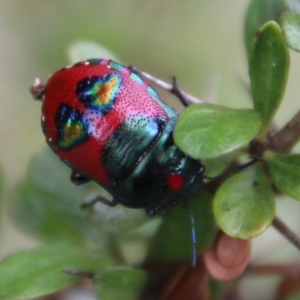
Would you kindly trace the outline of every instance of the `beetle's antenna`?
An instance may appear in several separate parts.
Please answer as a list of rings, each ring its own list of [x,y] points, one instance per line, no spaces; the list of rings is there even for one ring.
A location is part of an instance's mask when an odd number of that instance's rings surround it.
[[[191,255],[192,263],[192,268],[195,268],[197,264],[197,251],[196,246],[197,240],[196,236],[195,223],[194,217],[192,212],[189,206],[187,206],[187,210],[188,210],[190,216],[191,226],[191,233],[192,251],[192,257]]]

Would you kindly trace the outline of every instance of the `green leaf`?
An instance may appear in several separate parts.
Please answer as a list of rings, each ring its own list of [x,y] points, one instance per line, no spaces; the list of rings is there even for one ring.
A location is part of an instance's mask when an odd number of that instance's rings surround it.
[[[273,118],[280,104],[283,97],[287,81],[289,68],[289,53],[281,29],[277,23],[272,21],[265,24],[257,33],[252,46],[249,63],[249,69],[254,107],[259,113],[261,113],[263,125],[260,134],[263,139],[269,130],[269,125]]]
[[[167,262],[182,261],[182,260],[191,259],[192,249],[191,232],[192,228],[189,210],[183,207],[175,207],[165,213],[160,227],[151,244],[147,261]],[[196,243],[197,253],[200,254],[210,245],[214,237],[215,229],[215,223],[211,207],[212,199],[211,195],[203,191],[189,202],[188,203],[189,207],[194,217],[195,223]]]
[[[216,193],[213,204],[213,208],[216,220],[221,229],[230,236],[245,239],[253,238],[261,234],[271,224],[275,214],[275,204],[274,197],[271,186],[266,175],[265,174],[261,165],[258,163],[231,177],[223,183]]]
[[[100,228],[104,231],[116,234],[122,233],[132,229],[134,229],[145,223],[150,221],[149,217],[147,217],[144,209],[135,209],[129,208],[119,205],[113,208],[101,202],[98,202],[93,205],[86,207],[83,211],[90,222],[94,225]]]
[[[184,152],[195,159],[207,159],[214,158],[232,151],[250,142],[256,135],[260,129],[261,123],[259,116],[254,110],[248,109],[231,109],[226,107],[209,104],[196,104],[188,107],[180,116],[178,121],[175,126],[174,134],[173,134],[176,145]]]
[[[97,273],[94,279],[94,288],[97,298],[103,300],[128,300],[139,299],[140,293],[146,282],[147,276],[145,272],[133,268],[127,267],[115,267],[104,270],[103,272]]]
[[[76,205],[80,205],[83,201],[87,193],[94,190],[95,192],[95,185],[89,183],[80,186],[76,186],[70,181],[71,169],[66,165],[51,151],[49,147],[45,147],[44,149],[35,155],[29,163],[26,178],[29,182],[30,181],[43,190],[59,197],[69,198],[67,199]],[[103,189],[99,186],[97,186],[97,189],[102,192]]]
[[[113,59],[111,60],[119,61],[118,59],[113,53],[103,46],[93,42],[89,41],[85,41],[81,40],[83,41],[77,41],[72,44],[68,47],[67,53],[70,61],[72,63],[74,63],[88,59],[94,58]]]
[[[81,248],[61,246],[59,247],[46,247],[38,249],[22,251],[7,257],[0,262],[0,300],[18,300],[38,297],[44,295],[57,291],[72,285],[80,281],[79,277],[73,276],[63,273],[64,270],[94,272],[101,270],[111,264],[109,258],[100,253]]]
[[[212,297],[209,299],[222,299],[225,294],[228,290],[228,283],[231,284],[228,282],[221,281],[211,278],[210,279],[208,285],[209,283],[210,296]]]
[[[24,230],[48,241],[55,241],[60,240],[78,244],[88,242],[92,239],[101,241],[102,236],[100,231],[92,225],[88,223],[80,208],[80,205],[92,186],[88,185],[81,187],[77,187],[69,181],[70,169],[61,162],[50,150],[45,148],[42,152],[38,153],[32,160],[29,165],[26,179],[15,186],[10,196],[9,207],[12,217],[17,224]],[[53,169],[53,173],[48,171]]]
[[[100,231],[87,221],[80,209],[79,202],[69,198],[67,193],[65,197],[57,195],[41,188],[29,181],[23,181],[15,187],[9,203],[11,215],[16,223],[24,230],[48,241],[62,241],[71,243],[80,244],[87,242],[91,239],[101,241],[102,236]]]
[[[300,154],[283,154],[275,153],[268,151],[264,153],[264,157],[267,161],[271,177],[275,186],[283,193],[297,200],[300,200]]]
[[[300,52],[300,16],[298,13],[292,12],[285,12],[287,13],[283,14],[282,21],[282,27],[284,31],[286,41],[289,47],[294,50]]]
[[[244,40],[248,56],[250,55],[252,42],[256,32],[257,32],[262,25],[269,21],[273,20],[279,23],[281,15],[285,8],[284,0],[252,0],[249,5],[247,9],[244,26]]]
[[[243,156],[243,152],[240,148],[240,150],[230,152],[212,159],[209,159],[201,160],[202,163],[205,167],[205,175],[209,177],[213,177],[219,175],[227,169],[232,162],[238,160],[238,159],[242,154]]]

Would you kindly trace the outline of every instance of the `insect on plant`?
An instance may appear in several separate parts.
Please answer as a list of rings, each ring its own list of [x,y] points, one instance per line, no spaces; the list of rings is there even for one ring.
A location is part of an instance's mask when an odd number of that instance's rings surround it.
[[[204,185],[204,166],[197,160],[190,157],[179,149],[175,144],[172,136],[175,124],[178,118],[178,113],[173,109],[161,101],[157,93],[138,73],[111,60],[97,59],[90,59],[62,69],[53,74],[45,86],[38,81],[32,88],[32,93],[35,98],[43,101],[42,110],[42,127],[47,143],[60,159],[72,169],[71,181],[77,185],[93,180],[102,186],[113,196],[113,200],[108,204],[112,206],[119,204],[132,208],[145,208],[148,216],[152,216],[167,206],[186,203],[189,198]],[[188,101],[175,83],[173,90],[184,105],[188,106]],[[246,167],[247,164],[238,169]]]
[[[196,103],[195,99],[178,88],[175,80],[170,86],[142,72],[105,59],[91,59],[57,70],[45,84],[37,79],[31,89],[32,96],[42,102],[42,127],[47,143],[54,152],[71,170],[71,181],[77,186],[93,180],[111,194],[112,201],[100,196],[84,206],[100,201],[111,206],[119,204],[129,208],[143,208],[150,217],[163,211],[163,217],[146,223],[137,210],[127,210],[120,207],[112,209],[96,204],[84,212],[93,218],[99,211],[97,228],[85,220],[74,201],[84,198],[90,187],[83,188],[80,197],[63,182],[64,169],[59,173],[59,161],[54,169],[56,174],[45,171],[53,162],[47,153],[35,157],[30,165],[25,179],[17,185],[11,201],[15,220],[25,229],[48,242],[42,250],[22,251],[3,260],[0,265],[1,283],[0,299],[20,299],[35,298],[61,290],[83,279],[93,283],[95,294],[101,298],[112,299],[111,292],[119,289],[117,299],[122,298],[125,288],[133,293],[125,299],[135,299],[142,295],[154,299],[210,299],[213,292],[207,278],[213,278],[219,281],[230,281],[255,271],[256,263],[249,260],[251,239],[262,234],[271,224],[299,249],[300,238],[276,217],[276,195],[280,193],[296,200],[300,200],[300,154],[291,153],[299,138],[300,113],[276,131],[271,125],[284,94],[289,68],[289,54],[285,38],[289,36],[289,25],[297,15],[284,14],[285,27],[274,21],[280,19],[272,16],[263,21],[256,17],[275,9],[264,10],[260,7],[249,15],[247,41],[250,81],[249,97],[253,103],[253,109],[234,109],[207,103]],[[177,96],[186,108],[180,115],[163,101],[146,80],[159,85]],[[271,6],[280,1],[264,1],[256,0],[250,10],[264,2]],[[273,271],[286,279],[285,273],[275,266]],[[141,232],[148,226],[155,225],[152,232]],[[177,205],[187,207],[187,210],[170,208]],[[134,240],[135,245],[129,249],[128,244]],[[298,274],[292,265],[291,274]],[[291,38],[289,43],[300,40]],[[189,258],[192,249],[192,264]],[[188,238],[191,231],[192,243]]]
[[[94,48],[89,41],[68,45],[70,61],[83,61],[56,71],[47,81],[37,79],[30,91],[34,98],[40,100],[36,108],[42,107],[41,123],[46,142],[57,156],[38,148],[20,181],[9,176],[9,189],[5,188],[3,214],[15,222],[20,229],[38,240],[39,247],[15,252],[0,260],[0,299],[68,298],[67,292],[94,294],[97,299],[156,299],[171,300],[194,299],[235,299],[252,296],[257,299],[264,298],[257,292],[264,290],[280,299],[299,298],[300,277],[299,252],[300,246],[298,214],[300,195],[300,156],[299,152],[300,126],[300,110],[289,121],[286,108],[293,114],[299,107],[296,85],[294,97],[285,92],[289,73],[290,55],[289,46],[300,52],[299,35],[300,16],[296,1],[278,0],[251,0],[245,19],[245,43],[248,63],[245,67],[240,64],[239,48],[227,35],[217,41],[223,46],[211,49],[209,62],[204,54],[203,41],[199,35],[198,23],[191,23],[196,30],[183,33],[183,39],[193,44],[184,44],[182,51],[170,48],[182,38],[158,48],[171,50],[166,56],[160,54],[156,65],[168,66],[173,62],[180,76],[187,72],[181,87],[188,82],[200,91],[207,68],[219,64],[218,70],[229,75],[221,85],[220,102],[236,101],[237,109],[199,101],[179,88],[175,80],[169,85],[139,70],[105,59],[83,59],[104,56],[103,46]],[[39,40],[41,36],[33,31],[32,37],[38,40],[26,39],[25,60],[21,65],[29,75],[41,61],[56,65],[54,53],[45,52],[45,45]],[[152,60],[140,43],[147,35],[139,26],[138,35],[118,53],[129,58],[141,51],[135,61],[139,67],[147,68]],[[180,114],[162,101],[156,90],[156,86],[174,94],[185,107]],[[61,50],[70,37],[60,38],[66,33],[74,37],[79,34],[66,23],[65,30],[55,36],[55,31],[59,26],[49,28],[51,37],[58,36],[59,40],[47,42]],[[123,37],[115,36],[103,27],[96,38],[108,42],[107,46],[120,45],[126,38],[127,30],[121,30]],[[155,22],[148,44],[157,45],[164,33],[178,30],[165,19],[163,33],[154,31],[162,25]],[[254,280],[260,284],[253,286],[253,275],[276,276],[277,285],[267,286],[266,280]],[[86,29],[95,28],[100,24],[109,26],[111,22],[90,18]],[[168,5],[168,16],[177,17],[178,6]],[[31,148],[35,146],[33,127],[26,141]],[[291,61],[294,71],[299,58],[294,51]],[[12,76],[18,87],[23,89],[23,81],[17,76]],[[272,225],[281,235],[265,232]],[[289,101],[282,111],[278,110],[283,99]],[[224,35],[224,30],[216,25],[211,29]],[[193,10],[186,9],[185,13],[198,14],[193,5]],[[142,18],[133,19],[129,25],[138,24]],[[22,118],[30,118],[28,110],[22,112]],[[112,11],[101,9],[108,19]],[[72,182],[82,187],[73,187],[69,180],[70,172]],[[9,135],[14,142],[19,140],[8,131]],[[240,88],[239,77],[244,84],[245,90]],[[284,223],[285,218],[293,227],[289,228]],[[155,63],[151,62],[151,68],[155,74]],[[24,104],[30,109],[28,96]],[[21,113],[14,111],[13,120]],[[247,291],[243,289],[250,282],[251,286]],[[80,211],[81,202],[87,209]],[[113,32],[119,32],[115,22]],[[4,244],[3,252],[11,244]],[[117,20],[127,22],[127,17]],[[237,76],[230,79],[230,72]],[[182,58],[176,61],[176,53]],[[261,239],[254,239],[264,233]]]
[[[176,146],[173,139],[173,130],[179,114],[173,109],[161,101],[157,93],[140,75],[136,70],[124,66],[111,60],[97,59],[89,59],[61,69],[52,75],[46,85],[41,84],[38,79],[31,91],[35,99],[42,100],[42,127],[47,143],[60,159],[72,169],[71,176],[71,181],[77,185],[83,184],[91,180],[95,181],[104,188],[114,197],[111,203],[99,196],[87,205],[92,204],[96,201],[101,201],[111,206],[121,204],[130,208],[145,208],[147,216],[153,216],[166,207],[186,204],[191,197],[201,190],[205,179],[222,179],[230,174],[226,172],[217,177],[211,178],[204,175],[204,167],[199,160],[191,158]],[[192,255],[192,264],[195,268],[197,259],[195,223],[192,211],[188,208],[191,223]],[[186,107],[190,104],[188,99],[178,87],[175,78],[172,91]],[[254,159],[249,162],[234,169],[231,173],[239,171],[255,163],[258,159]]]

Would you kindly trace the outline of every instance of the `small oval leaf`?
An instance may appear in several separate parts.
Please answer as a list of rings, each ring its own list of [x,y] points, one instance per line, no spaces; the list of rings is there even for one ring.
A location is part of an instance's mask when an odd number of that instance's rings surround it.
[[[46,147],[34,155],[29,164],[27,170],[26,179],[34,183],[38,187],[59,197],[67,197],[71,201],[76,201],[77,205],[84,200],[84,195],[91,190],[91,185],[90,183],[79,186],[75,186],[70,180],[71,170],[72,169],[67,166],[51,151],[49,147]],[[101,190],[100,185],[98,190]]]
[[[283,154],[275,153],[268,151],[264,153],[264,157],[267,161],[271,177],[275,186],[283,193],[296,200],[300,200],[300,154]]]
[[[96,203],[83,209],[84,214],[90,222],[97,227],[106,232],[117,234],[131,230],[136,228],[150,221],[149,217],[146,216],[144,209],[133,209],[129,208],[119,205],[113,208],[104,203],[100,202],[96,202]]]
[[[94,284],[94,288],[97,298],[103,300],[129,300],[138,299],[142,289],[146,283],[147,275],[145,272],[129,267],[112,267],[114,268],[109,268],[100,273],[97,273],[93,280]]]
[[[188,107],[181,115],[175,126],[173,137],[177,146],[184,152],[195,159],[207,159],[214,158],[232,151],[250,142],[256,135],[260,129],[261,123],[259,116],[254,110],[248,109],[231,109],[226,107],[209,104],[196,104]]]
[[[88,59],[94,58],[113,59],[111,60],[119,61],[117,57],[113,54],[113,52],[109,50],[105,47],[97,43],[95,43],[91,41],[80,40],[73,43],[68,47],[67,52],[69,59],[71,63],[74,63]]]
[[[257,111],[261,113],[263,125],[260,134],[263,139],[269,130],[269,125],[273,118],[280,104],[283,97],[287,81],[289,68],[289,54],[282,31],[278,24],[273,21],[270,21],[263,26],[257,33],[252,45],[249,62],[249,70],[254,107]]]
[[[9,205],[11,215],[13,219],[21,229],[26,231],[44,240],[52,242],[62,241],[76,244],[80,244],[97,240],[101,241],[102,236],[100,231],[87,221],[80,209],[80,199],[70,199],[67,194],[65,197],[59,196],[41,188],[30,181],[24,181],[15,186],[13,193],[11,193]]]
[[[287,12],[283,14],[282,21],[282,25],[287,43],[290,48],[296,51],[300,52],[300,16],[298,13],[292,12]]]
[[[256,32],[257,32],[262,25],[268,21],[273,20],[279,23],[281,14],[285,10],[284,0],[252,0],[249,5],[247,9],[244,26],[244,39],[247,52],[248,56],[249,56],[251,49],[252,42]]]
[[[165,212],[162,222],[151,244],[147,260],[151,262],[172,262],[185,260],[191,258],[192,252],[192,245],[191,236],[192,226],[188,210],[183,207],[174,207],[174,208]],[[195,224],[196,243],[197,253],[200,254],[211,244],[214,237],[215,229],[215,223],[211,206],[212,196],[206,192],[203,191],[189,202],[189,208],[194,216]]]
[[[60,290],[76,283],[81,280],[79,277],[69,275],[62,272],[70,270],[92,272],[98,271],[110,265],[110,259],[98,252],[92,251],[82,248],[60,246],[58,247],[48,247],[32,250],[27,250],[16,253],[7,257],[0,262],[0,300],[17,300],[33,298],[48,294]]]
[[[213,203],[213,208],[216,220],[221,229],[230,236],[245,239],[253,238],[261,234],[271,223],[275,215],[275,204],[273,192],[267,177],[265,174],[261,165],[258,163],[231,177],[223,183],[216,193]]]
[[[72,184],[69,178],[71,170],[65,165],[47,148],[34,156],[29,165],[27,175],[25,180],[17,184],[10,195],[9,207],[12,217],[19,227],[38,237],[48,241],[67,241],[71,243],[80,244],[93,241],[102,242],[103,235],[101,231],[87,221],[83,212],[80,207],[87,194],[95,191],[95,187],[90,183],[79,187]],[[55,172],[49,172],[49,170],[55,170]],[[102,192],[100,186],[98,192]]]

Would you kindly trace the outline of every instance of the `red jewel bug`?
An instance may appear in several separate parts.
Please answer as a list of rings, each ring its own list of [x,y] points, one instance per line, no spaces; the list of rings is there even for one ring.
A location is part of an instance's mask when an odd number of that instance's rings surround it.
[[[132,208],[145,208],[147,215],[152,216],[168,206],[185,204],[189,198],[203,187],[205,178],[212,179],[204,175],[204,167],[200,161],[190,158],[175,145],[172,137],[173,129],[178,117],[178,113],[162,101],[156,91],[140,76],[139,72],[132,68],[128,68],[111,60],[99,59],[90,59],[59,70],[53,74],[44,86],[38,79],[31,90],[33,97],[42,101],[42,127],[47,143],[59,158],[71,168],[71,181],[77,185],[83,184],[91,180],[95,181],[109,192],[113,197],[112,203],[99,198],[96,198],[112,206],[119,204]],[[178,88],[175,80],[171,90],[185,106],[189,105],[186,95]],[[194,218],[189,209],[192,227],[193,265],[196,265]],[[234,172],[242,170],[256,161],[252,160],[248,163],[237,168]],[[213,179],[219,179],[229,175],[223,174]]]
[[[82,184],[90,180],[94,180],[114,196],[111,206],[119,203],[132,208],[145,208],[148,215],[155,215],[161,208],[183,202],[188,192],[192,193],[202,187],[204,167],[200,162],[190,158],[175,146],[172,137],[173,128],[178,116],[177,112],[162,102],[155,90],[151,87],[135,72],[115,62],[101,59],[92,59],[60,70],[53,74],[45,86],[38,83],[34,86],[35,98],[43,100],[42,111],[42,127],[48,144],[55,153],[68,165],[72,168],[71,181],[76,184]]]

